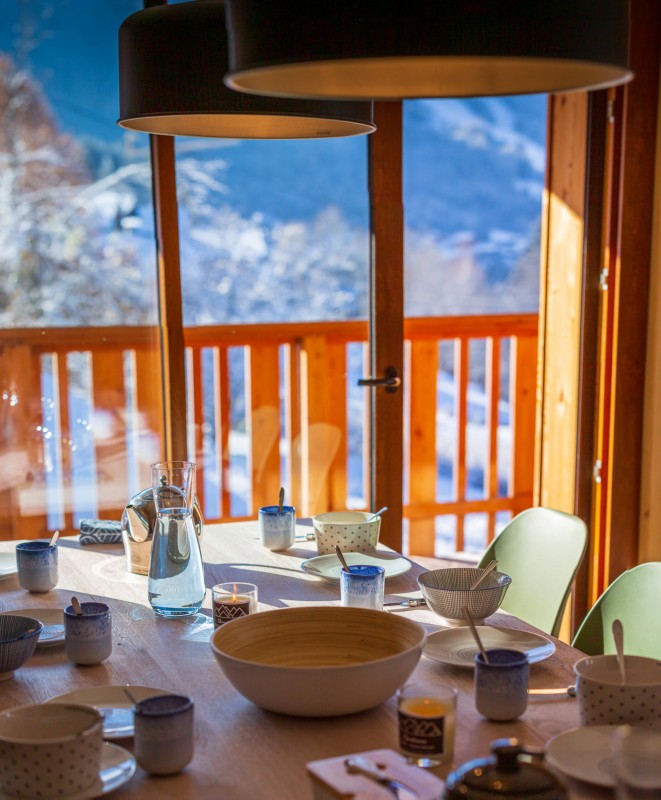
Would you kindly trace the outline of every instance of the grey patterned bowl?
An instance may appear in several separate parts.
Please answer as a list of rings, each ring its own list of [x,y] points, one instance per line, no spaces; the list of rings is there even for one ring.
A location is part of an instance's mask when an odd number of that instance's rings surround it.
[[[494,570],[487,576],[477,589],[471,590],[470,586],[483,574],[484,570],[476,568],[450,568],[429,571],[419,576],[418,583],[422,593],[429,607],[452,625],[467,625],[462,613],[462,608],[466,606],[476,624],[481,624],[484,619],[497,611],[512,580],[510,576]]]
[[[43,624],[34,618],[7,614],[9,615],[0,615],[0,681],[11,678],[15,670],[22,666],[34,652]]]

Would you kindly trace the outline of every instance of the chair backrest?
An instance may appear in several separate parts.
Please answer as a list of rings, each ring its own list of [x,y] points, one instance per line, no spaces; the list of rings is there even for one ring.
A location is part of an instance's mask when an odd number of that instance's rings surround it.
[[[611,630],[613,619],[620,619],[624,629],[624,649],[626,654],[661,659],[661,561],[642,564],[623,573],[607,588],[587,614],[573,640],[573,646],[591,655],[616,653]]]
[[[587,545],[587,527],[581,519],[573,515],[547,508],[538,507],[525,510],[512,519],[488,547],[479,565],[483,567],[494,558],[498,560],[498,570],[512,576],[512,582],[500,608],[557,637],[573,581]]]

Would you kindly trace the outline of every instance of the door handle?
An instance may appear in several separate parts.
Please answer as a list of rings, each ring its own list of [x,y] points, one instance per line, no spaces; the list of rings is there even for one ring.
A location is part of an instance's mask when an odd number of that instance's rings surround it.
[[[381,378],[377,377],[361,378],[357,381],[357,385],[369,387],[385,387],[387,393],[395,393],[401,384],[401,379],[398,375],[397,371],[395,367],[387,367],[385,371],[385,376]]]

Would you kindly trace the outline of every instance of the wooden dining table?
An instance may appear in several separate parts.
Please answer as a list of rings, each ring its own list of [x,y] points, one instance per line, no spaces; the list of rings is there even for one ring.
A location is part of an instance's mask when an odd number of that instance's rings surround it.
[[[59,540],[59,580],[55,589],[45,594],[33,594],[21,589],[15,574],[0,580],[0,611],[39,607],[50,608],[68,605],[74,593],[79,599],[108,602],[112,610],[113,648],[111,656],[99,666],[78,667],[68,660],[63,646],[40,648],[13,678],[0,684],[0,710],[24,703],[38,703],[74,690],[107,685],[141,685],[192,696],[195,704],[195,754],[192,763],[180,774],[164,778],[149,777],[141,768],[114,796],[125,798],[224,798],[228,800],[311,799],[312,787],[306,768],[307,762],[383,748],[398,749],[395,698],[371,710],[354,715],[320,719],[290,717],[260,710],[236,691],[223,674],[212,653],[209,641],[212,630],[209,587],[222,582],[246,581],[258,585],[260,610],[306,605],[339,604],[339,585],[301,571],[302,562],[316,555],[315,542],[305,538],[312,528],[304,522],[297,524],[297,540],[291,549],[275,554],[260,545],[257,522],[206,525],[202,545],[207,593],[202,611],[195,616],[174,620],[158,618],[147,599],[147,578],[128,572],[122,544],[81,546],[76,536]],[[488,722],[475,710],[472,670],[442,664],[423,655],[410,680],[430,686],[451,685],[459,691],[454,765],[488,754],[492,740],[514,736],[527,746],[543,747],[551,737],[579,725],[577,703],[562,690],[574,682],[573,665],[583,654],[554,638],[556,650],[552,657],[531,666],[529,707],[518,721],[507,723]],[[420,595],[416,579],[426,568],[413,562],[410,570],[386,580],[386,601]],[[388,607],[421,623],[430,632],[444,628],[443,620],[427,608],[407,609]],[[611,791],[568,780],[572,798],[611,798]],[[536,630],[512,615],[499,612],[487,620],[488,625],[532,631]],[[0,542],[0,552],[12,552],[16,541]],[[133,740],[127,739],[118,743],[131,751]],[[437,772],[443,778],[450,768],[444,767]]]

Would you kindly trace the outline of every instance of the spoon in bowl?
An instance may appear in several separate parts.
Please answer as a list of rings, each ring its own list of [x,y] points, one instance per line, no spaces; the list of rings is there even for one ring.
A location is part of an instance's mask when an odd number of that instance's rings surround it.
[[[372,521],[383,513],[387,511],[389,507],[385,506],[387,507],[383,507],[369,516],[365,521],[365,523],[371,522]]]
[[[625,661],[624,652],[623,629],[622,623],[618,618],[612,621],[612,632],[616,649],[616,655],[622,684],[626,683]]]
[[[76,615],[82,616],[83,612],[81,604],[76,596],[72,596],[71,600],[71,604]]]
[[[488,574],[494,570],[498,562],[494,559],[485,567],[481,575],[477,579],[469,588],[469,590],[473,590],[479,587],[488,575]]]
[[[53,547],[55,546],[60,533],[59,530],[55,530],[49,542],[49,547]]]

